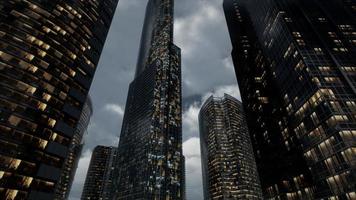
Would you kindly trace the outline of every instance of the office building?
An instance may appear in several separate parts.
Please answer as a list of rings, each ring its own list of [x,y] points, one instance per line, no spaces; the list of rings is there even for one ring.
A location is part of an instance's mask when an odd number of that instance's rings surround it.
[[[264,194],[266,199],[356,199],[355,154],[356,134],[355,105],[356,98],[355,81],[356,61],[355,56],[356,34],[355,25],[355,2],[351,1],[331,0],[326,2],[318,0],[292,0],[268,1],[224,0],[224,7],[233,46],[232,54],[246,114],[251,131],[251,135]]]
[[[55,194],[63,194],[68,191],[58,192],[61,176],[67,159],[71,152],[70,147],[72,142],[76,136],[76,131],[87,96],[115,9],[118,0],[98,1],[90,0],[86,1],[34,0],[8,0],[0,2],[0,144],[0,199],[10,200],[17,199],[39,199],[44,200],[61,198]]]
[[[181,62],[180,49],[173,44],[173,20],[174,0],[149,0],[147,7],[135,77],[130,85],[118,150],[118,166],[117,195],[116,199],[125,200],[145,199],[150,200],[183,199],[184,189],[182,171],[183,164],[182,145],[181,78]]]
[[[84,147],[84,142],[83,138],[86,132],[93,112],[92,103],[89,96],[88,97],[82,111],[81,115],[79,119],[78,124],[74,131],[74,135],[69,146],[68,154],[64,163],[62,167],[62,171],[59,182],[56,187],[56,199],[68,199],[73,180],[78,166],[79,160],[81,156],[83,145]]]
[[[95,199],[108,200],[113,200],[115,190],[114,185],[114,178],[115,168],[117,157],[117,148],[113,147],[97,146],[93,151],[83,190],[81,200],[91,200]]]
[[[201,151],[203,178],[203,183],[204,199],[213,199],[230,200],[235,199],[254,200],[258,200],[262,199],[262,192],[259,180],[253,151],[249,133],[246,122],[241,102],[229,95],[225,94],[223,98],[218,98],[211,96],[203,105],[199,114],[199,118]]]

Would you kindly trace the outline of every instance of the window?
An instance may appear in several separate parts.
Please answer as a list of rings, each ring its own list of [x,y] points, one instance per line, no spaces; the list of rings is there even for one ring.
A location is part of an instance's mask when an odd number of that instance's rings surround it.
[[[22,183],[25,188],[29,188],[33,180],[33,178],[31,177],[23,177]]]
[[[310,150],[303,155],[307,158],[307,160],[310,162],[316,162],[318,161],[318,157],[316,153],[315,149],[312,149]]]
[[[324,80],[329,83],[339,83],[342,81],[337,77],[324,77]]]
[[[41,139],[39,141],[38,147],[41,149],[45,149],[48,143],[48,141]]]
[[[320,22],[326,22],[327,21],[326,18],[322,17],[319,17],[318,20]]]
[[[48,102],[51,98],[51,95],[47,94],[48,93],[43,93],[42,98],[46,101]]]
[[[48,121],[48,125],[53,128],[55,126],[56,122],[57,121],[51,118],[49,118]]]
[[[318,55],[323,55],[324,54],[322,49],[320,48],[314,48],[315,53]]]
[[[11,115],[8,120],[8,121],[11,125],[16,126],[21,122],[21,118],[18,117],[14,115]]]
[[[28,71],[32,72],[33,73],[37,72],[38,68],[36,66],[30,65],[29,66]]]
[[[319,67],[318,67],[321,72],[327,72],[331,71],[331,67],[327,66],[321,66]]]
[[[334,43],[338,46],[342,46],[342,44],[341,40],[334,40]]]
[[[319,86],[321,86],[321,82],[320,81],[317,77],[313,77],[312,80],[312,82]]]
[[[47,104],[40,102],[38,102],[38,109],[42,111],[43,111],[47,108]]]
[[[319,124],[319,120],[315,112],[314,112],[311,114],[311,118],[314,124],[315,125]]]
[[[32,61],[33,60],[35,56],[31,54],[27,54],[25,57],[28,61]]]
[[[324,157],[325,158],[326,158],[334,152],[333,148],[333,144],[335,140],[334,137],[332,137],[328,139],[318,145],[318,147],[320,151],[320,152]]]
[[[18,190],[14,190],[8,189],[6,192],[5,196],[5,200],[14,200],[16,197],[18,193]]]
[[[345,115],[335,115],[333,116],[327,120],[327,124],[330,126],[334,126],[338,123],[343,123],[349,121],[348,117]]]
[[[305,46],[306,44],[304,40],[302,39],[298,39],[296,40],[299,46]]]
[[[342,113],[341,112],[343,111],[341,106],[339,102],[337,101],[330,101],[330,104],[334,112]]]
[[[329,37],[334,38],[338,37],[336,36],[338,35],[334,32],[328,32]]]
[[[350,172],[348,171],[338,175],[327,178],[327,183],[328,183],[331,190],[336,194],[340,193],[338,192],[343,190],[341,189],[347,185],[348,184],[347,177],[348,176]]]
[[[356,139],[356,131],[354,130],[343,130],[345,131],[340,131],[339,134],[343,141],[346,145],[352,145],[353,143]]]
[[[286,51],[284,55],[284,58],[286,58],[290,56],[292,52],[294,47],[293,48],[293,44],[291,44]]]
[[[38,51],[38,56],[39,54],[42,58],[46,56],[47,53],[45,51],[39,50]]]
[[[70,69],[69,68],[69,72],[72,77],[73,77],[77,74],[76,73],[74,70]]]
[[[299,33],[301,32],[294,32],[292,33],[294,37],[299,38],[301,38],[303,36]]]

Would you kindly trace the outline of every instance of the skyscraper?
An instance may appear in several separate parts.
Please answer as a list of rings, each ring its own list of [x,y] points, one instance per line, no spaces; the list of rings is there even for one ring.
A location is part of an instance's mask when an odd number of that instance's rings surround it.
[[[112,200],[115,191],[114,184],[114,176],[115,168],[117,157],[117,148],[113,147],[97,146],[93,151],[90,163],[85,182],[83,190],[81,200],[93,200],[97,199],[106,200]]]
[[[182,150],[181,87],[181,62],[180,49],[173,44],[173,20],[174,0],[149,0],[147,7],[145,21],[143,29],[141,43],[136,72],[135,79],[130,85],[118,150],[119,158],[118,164],[117,199],[125,199],[129,200],[138,199],[183,199],[183,187],[182,166],[183,159]]]
[[[272,0],[268,1],[224,0],[225,12],[233,45],[233,50],[232,54],[251,133],[263,189],[266,198],[297,199],[356,199],[355,157],[356,134],[355,103],[356,99],[355,80],[356,63],[355,54],[356,25],[355,20],[355,2],[338,0],[323,1],[317,0]]]
[[[225,94],[223,98],[218,98],[211,96],[203,105],[199,114],[200,135],[202,162],[204,199],[219,199],[223,200],[238,199],[244,199],[257,200],[262,199],[262,192],[259,180],[253,151],[249,133],[243,111],[241,102],[229,95]]]
[[[74,131],[74,135],[69,146],[68,153],[66,158],[62,167],[62,172],[58,183],[56,187],[56,199],[67,199],[68,197],[77,168],[84,144],[83,138],[85,133],[87,130],[93,111],[92,103],[89,96],[84,105],[80,118],[77,125]]]
[[[98,1],[83,1],[75,0],[71,1],[49,0],[8,0],[0,2],[0,199],[8,200],[13,199],[56,199],[61,197],[56,196],[65,163],[70,153],[71,144],[76,136],[76,131],[94,74],[116,6],[118,0]]]

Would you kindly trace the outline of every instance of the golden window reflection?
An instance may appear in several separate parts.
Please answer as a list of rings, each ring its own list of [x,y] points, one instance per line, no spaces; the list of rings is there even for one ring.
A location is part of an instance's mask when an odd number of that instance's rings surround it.
[[[38,102],[38,109],[42,111],[43,111],[47,108],[47,104],[40,102]]]
[[[35,56],[31,54],[27,54],[25,57],[27,60],[32,61],[33,60]]]
[[[48,141],[44,140],[41,139],[39,142],[39,148],[44,149],[45,149],[48,143]]]
[[[57,121],[51,118],[49,118],[48,121],[48,125],[53,128],[55,126],[56,122]]]
[[[43,94],[43,99],[47,101],[47,102],[51,99],[51,95],[46,93]]]
[[[23,177],[23,185],[25,188],[29,188],[33,180],[33,178],[31,177]]]
[[[14,115],[11,115],[8,120],[11,125],[16,126],[21,122],[21,119],[18,117]]]
[[[5,200],[14,200],[16,197],[18,193],[18,190],[14,190],[8,189],[5,195]]]

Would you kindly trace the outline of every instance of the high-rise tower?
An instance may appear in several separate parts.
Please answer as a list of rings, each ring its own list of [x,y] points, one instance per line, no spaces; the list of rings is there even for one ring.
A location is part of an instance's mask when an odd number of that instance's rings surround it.
[[[117,199],[125,199],[129,200],[138,199],[183,199],[184,189],[182,162],[183,161],[182,150],[181,88],[181,62],[180,49],[173,44],[173,20],[174,0],[149,0],[147,8],[135,78],[130,85],[126,106],[119,146],[118,176],[117,187],[118,191],[117,195]]]
[[[103,200],[112,200],[114,195],[115,188],[114,187],[114,178],[117,156],[117,148],[114,147],[98,146],[93,151],[85,182],[81,198],[83,200],[94,200],[98,199]]]
[[[229,95],[225,94],[223,98],[218,98],[211,96],[203,105],[199,114],[200,135],[202,160],[204,195],[204,199],[208,200],[212,199],[231,200],[229,199],[262,200],[262,192],[259,180],[253,151],[249,133],[246,122],[241,102]]]
[[[232,54],[244,104],[249,123],[258,166],[265,197],[283,199],[356,199],[355,152],[356,140],[356,103],[355,83],[356,61],[355,57],[356,47],[355,1],[331,0],[327,1],[313,0],[224,0],[224,6],[234,50]]]
[[[92,103],[90,97],[88,97],[84,106],[80,117],[77,125],[74,131],[74,134],[69,146],[67,156],[62,167],[62,172],[58,183],[56,187],[56,197],[59,199],[67,199],[69,195],[72,184],[78,165],[81,155],[84,144],[84,135],[87,130],[93,111]]]
[[[312,198],[313,185],[311,179],[311,174],[303,157],[302,149],[294,147],[288,150],[285,141],[285,133],[287,129],[281,130],[280,124],[287,112],[284,108],[283,101],[279,94],[277,84],[274,80],[272,71],[270,67],[270,62],[262,51],[262,47],[259,43],[250,18],[248,13],[245,7],[241,6],[241,1],[229,0],[224,0],[224,8],[226,17],[233,46],[232,56],[243,102],[244,108],[254,150],[262,187],[267,198],[271,198],[268,193],[271,189],[271,186],[278,187],[280,198],[286,197],[289,192],[301,190],[300,197],[305,199]],[[285,187],[288,179],[291,181],[295,179],[297,183]]]
[[[74,0],[69,1],[55,0],[7,0],[0,2],[0,199],[42,199],[63,199],[68,193],[71,180],[63,180],[63,173],[70,174],[66,165],[69,157],[78,156],[73,154],[72,145],[84,132],[75,129],[86,127],[78,125],[88,93],[110,25],[118,0],[95,1],[91,0],[86,1]]]

